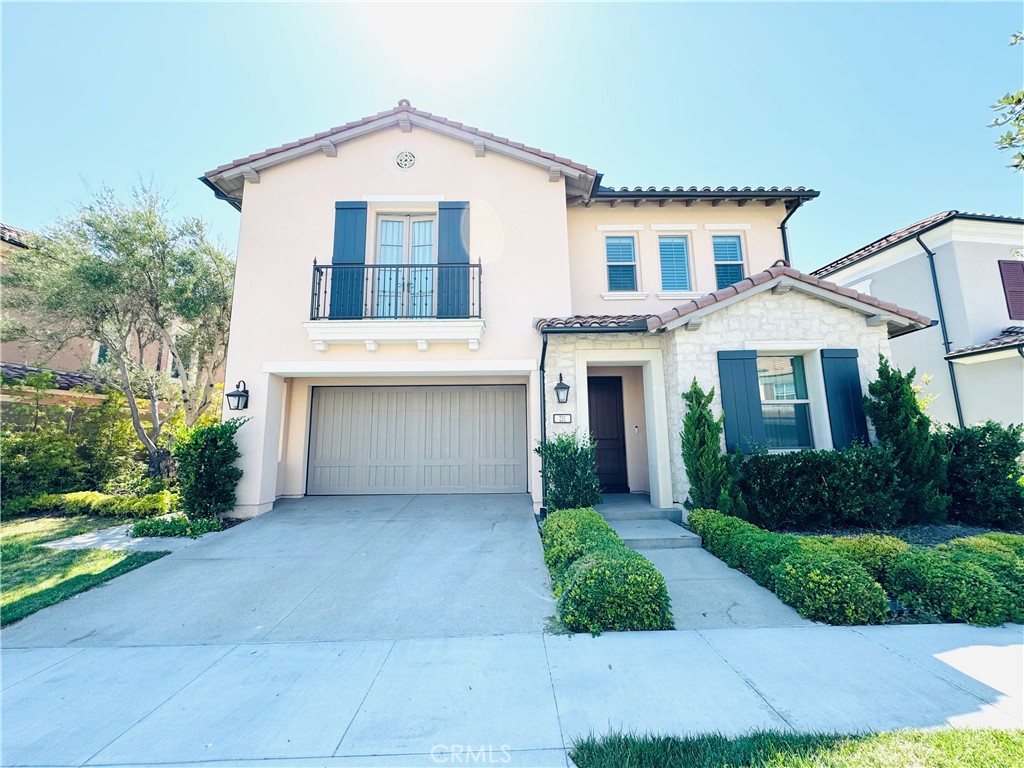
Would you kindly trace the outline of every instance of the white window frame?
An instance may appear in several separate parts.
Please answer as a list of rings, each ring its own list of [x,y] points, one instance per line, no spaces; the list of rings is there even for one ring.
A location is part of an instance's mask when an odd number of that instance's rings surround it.
[[[659,275],[661,284],[661,290],[658,294],[658,298],[684,298],[699,294],[696,287],[696,278],[693,251],[693,241],[688,232],[683,231],[659,230],[656,234],[658,249]],[[662,267],[661,260],[661,240],[666,237],[677,238],[683,238],[686,243],[686,256],[689,287],[685,289],[669,289],[664,287],[664,277],[661,271]]]
[[[614,234],[606,234],[604,238],[604,261],[605,283],[608,292],[601,294],[606,298],[624,297],[637,298],[641,290],[639,262],[639,239],[634,232],[620,231],[615,231]],[[633,243],[633,259],[632,263],[620,262],[609,262],[607,247],[609,238],[629,238]],[[616,290],[611,287],[608,266],[632,266],[635,287],[631,290]]]
[[[718,286],[717,269],[717,265],[741,265],[744,279],[750,276],[750,269],[748,263],[748,249],[746,243],[746,239],[743,232],[738,230],[715,230],[712,236],[711,245],[715,286],[714,291],[728,286]],[[715,237],[735,237],[739,239],[741,254],[741,259],[738,261],[720,261],[715,257],[714,248]]]
[[[403,267],[416,266],[435,266],[438,262],[439,218],[437,211],[422,210],[418,211],[376,211],[374,222],[375,231],[372,260],[368,261],[368,265]],[[401,261],[395,264],[384,264],[381,260],[382,234],[384,221],[403,221],[403,236]],[[431,221],[433,225],[431,251],[431,260],[429,264],[417,265],[412,263],[413,234],[413,224],[423,221]],[[401,318],[407,317],[413,298],[411,282],[404,282],[399,289],[397,314]],[[368,273],[365,284],[372,293],[374,305],[379,307],[385,293],[380,292],[380,270],[366,270]],[[433,272],[431,283],[431,303],[430,312],[423,317],[435,317],[437,310],[437,273]]]
[[[828,413],[826,392],[824,382],[824,372],[821,360],[821,350],[829,346],[819,340],[803,340],[773,341],[763,340],[746,342],[742,348],[755,351],[758,355],[773,356],[799,356],[803,358],[808,394],[810,401],[810,417],[814,450],[830,450],[834,447],[831,434],[831,424]],[[787,452],[795,449],[770,449],[770,452]]]

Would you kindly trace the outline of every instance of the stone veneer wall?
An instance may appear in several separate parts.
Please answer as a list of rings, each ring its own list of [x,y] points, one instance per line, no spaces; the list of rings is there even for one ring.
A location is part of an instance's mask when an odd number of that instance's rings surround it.
[[[699,331],[687,331],[682,328],[667,332],[665,367],[670,395],[668,409],[673,435],[681,430],[684,408],[681,394],[695,377],[705,390],[713,386],[716,390],[712,408],[716,418],[722,411],[718,374],[717,351],[758,349],[761,342],[770,343],[777,351],[780,343],[793,342],[793,352],[805,345],[816,345],[828,348],[856,348],[858,352],[862,389],[866,394],[868,383],[876,377],[878,355],[890,356],[886,325],[868,326],[864,315],[794,289],[782,294],[767,291],[708,315]],[[677,449],[671,456],[674,500],[682,502],[689,489],[680,453]]]

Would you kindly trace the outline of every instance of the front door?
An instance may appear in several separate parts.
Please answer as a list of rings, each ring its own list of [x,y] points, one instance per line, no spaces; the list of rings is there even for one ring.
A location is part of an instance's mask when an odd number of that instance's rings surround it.
[[[628,493],[622,387],[622,377],[606,377],[596,376],[588,378],[590,430],[596,445],[596,459],[598,475],[603,493]]]

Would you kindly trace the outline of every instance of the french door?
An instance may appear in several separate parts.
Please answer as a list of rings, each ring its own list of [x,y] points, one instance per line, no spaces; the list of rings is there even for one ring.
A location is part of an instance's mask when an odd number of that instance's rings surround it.
[[[379,217],[376,286],[376,316],[386,318],[415,317],[432,317],[436,315],[435,299],[436,219],[432,216],[389,215]]]

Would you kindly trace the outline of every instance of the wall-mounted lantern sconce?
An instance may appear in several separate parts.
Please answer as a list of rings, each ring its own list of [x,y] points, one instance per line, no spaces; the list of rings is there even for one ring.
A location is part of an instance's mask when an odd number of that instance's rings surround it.
[[[558,403],[563,404],[567,403],[570,389],[570,386],[564,383],[562,374],[559,374],[559,380],[554,388]]]
[[[238,411],[247,409],[249,397],[249,392],[243,379],[236,384],[236,389],[226,395],[228,403],[229,410]]]

